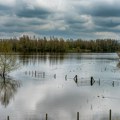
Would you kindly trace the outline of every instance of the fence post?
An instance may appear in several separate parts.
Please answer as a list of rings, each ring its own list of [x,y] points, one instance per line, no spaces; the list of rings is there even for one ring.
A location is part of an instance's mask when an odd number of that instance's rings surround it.
[[[46,120],[48,120],[48,114],[46,112]]]
[[[114,88],[114,80],[112,84],[113,86]]]
[[[90,81],[91,87],[95,82],[95,81],[93,77],[91,77]]]
[[[77,120],[79,120],[79,112],[77,112]]]
[[[111,120],[111,108],[109,111],[109,120]]]
[[[7,116],[7,120],[10,120],[9,117],[10,116]]]
[[[43,72],[43,78],[45,78],[45,72]]]
[[[100,78],[99,80],[99,87],[100,85]]]
[[[76,74],[74,78],[74,79],[76,83],[78,82],[78,78]]]

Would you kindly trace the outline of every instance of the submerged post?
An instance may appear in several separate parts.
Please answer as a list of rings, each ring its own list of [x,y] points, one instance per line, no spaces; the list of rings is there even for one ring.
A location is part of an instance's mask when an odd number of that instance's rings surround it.
[[[95,81],[93,77],[91,77],[90,81],[91,87],[95,82]]]
[[[99,80],[99,87],[100,85],[100,78]]]
[[[111,108],[109,111],[109,120],[111,120]]]
[[[9,117],[10,116],[7,116],[7,120],[10,120]]]
[[[54,79],[56,79],[56,74],[54,74]]]
[[[65,80],[67,80],[67,75],[65,75]]]
[[[74,79],[77,84],[78,80],[77,75],[76,74],[74,78]]]
[[[112,84],[113,86],[114,88],[114,80]]]
[[[48,120],[48,114],[46,112],[46,120]]]
[[[36,70],[35,72],[35,78],[36,76]]]
[[[43,78],[45,78],[45,72],[43,72]]]
[[[79,112],[77,112],[77,120],[79,120]]]

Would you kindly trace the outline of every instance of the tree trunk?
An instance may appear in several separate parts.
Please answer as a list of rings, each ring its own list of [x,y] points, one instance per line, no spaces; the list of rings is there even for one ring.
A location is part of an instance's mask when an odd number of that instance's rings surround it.
[[[4,85],[6,81],[4,76],[3,79]]]
[[[5,77],[5,65],[3,71],[2,76]]]
[[[3,73],[2,77],[4,78],[5,77],[5,73]]]

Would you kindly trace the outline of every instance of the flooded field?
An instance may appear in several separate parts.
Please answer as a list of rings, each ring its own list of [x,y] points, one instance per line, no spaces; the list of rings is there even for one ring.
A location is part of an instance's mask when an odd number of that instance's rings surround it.
[[[79,116],[80,120],[109,120],[109,110],[112,109],[112,120],[120,120],[120,76],[120,68],[119,59],[116,53],[87,53],[83,54],[77,53],[72,53],[70,54],[60,54],[56,55],[52,54],[52,55],[48,54],[36,55],[16,55],[17,59],[21,64],[20,68],[11,73],[10,74],[11,79],[8,79],[6,84],[2,84],[2,77],[0,84],[0,120],[5,120],[9,114],[10,120],[45,120],[46,112],[48,115],[48,120],[77,120],[77,112],[79,112]],[[91,86],[91,76],[95,81]],[[77,82],[75,78],[74,78],[77,74]]]

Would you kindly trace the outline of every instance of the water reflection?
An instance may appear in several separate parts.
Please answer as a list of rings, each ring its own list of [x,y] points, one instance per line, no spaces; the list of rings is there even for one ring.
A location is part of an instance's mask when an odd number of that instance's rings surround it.
[[[47,54],[37,55],[26,55],[28,56],[20,55],[17,56],[20,57],[20,61],[23,61],[24,66],[23,64],[22,68],[14,73],[14,78],[18,79],[19,78],[23,80],[23,86],[21,90],[17,94],[16,99],[13,104],[8,106],[5,112],[1,106],[0,111],[0,118],[2,114],[5,116],[5,113],[10,116],[10,119],[15,120],[40,120],[45,119],[45,114],[48,113],[48,119],[56,120],[71,120],[76,119],[76,113],[80,111],[80,120],[105,120],[109,118],[109,111],[111,108],[113,116],[111,117],[114,119],[120,119],[119,113],[120,89],[119,85],[120,81],[120,72],[116,66],[118,62],[118,60],[115,54],[96,54],[74,54],[60,55],[56,54],[56,55],[52,54],[52,55]],[[95,80],[95,83],[91,85],[91,76],[93,76]],[[73,79],[76,74],[77,76],[77,82]],[[10,103],[11,97],[9,101]],[[1,118],[5,119],[5,117]]]
[[[14,96],[17,91],[18,87],[20,87],[20,82],[19,81],[13,80],[10,78],[0,77],[0,101],[3,106],[7,107],[11,100]]]
[[[19,56],[19,60],[23,63],[23,65],[33,64],[43,61],[41,62],[46,62],[47,59],[46,54],[39,54],[41,55],[37,54],[19,54],[21,55],[17,55]]]
[[[65,54],[56,53],[54,54],[49,54],[49,57],[48,58],[50,62],[50,64],[58,64],[60,61],[60,63],[64,60],[65,56]]]
[[[120,62],[118,62],[117,67],[120,68]]]
[[[92,79],[91,81],[88,77],[87,79],[85,78],[80,78],[82,79],[78,79],[76,80],[74,79],[75,84],[79,87],[84,86],[100,86],[98,87],[102,86],[106,86],[119,87],[120,85],[120,81],[116,80],[107,80],[103,79],[99,80],[101,79],[97,80],[97,79],[92,81]]]
[[[52,64],[56,64],[63,61],[64,60],[64,56],[66,55],[60,53],[56,53],[52,54],[53,53],[49,54],[44,53],[40,54],[26,54],[28,55],[24,54],[20,54],[19,56],[19,60],[24,64],[22,65],[35,64],[41,62],[46,63],[48,59],[51,65]]]

